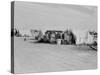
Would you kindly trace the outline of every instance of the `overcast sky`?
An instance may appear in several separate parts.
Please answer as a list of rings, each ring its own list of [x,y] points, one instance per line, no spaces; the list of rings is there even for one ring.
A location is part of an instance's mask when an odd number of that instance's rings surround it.
[[[41,29],[42,31],[49,30],[66,30],[68,28],[72,29],[74,31],[82,31],[93,30],[97,30],[97,7],[95,6],[87,6],[73,5],[63,4],[59,4],[43,3],[28,2],[24,2],[16,1],[15,3],[15,7],[14,11],[15,15],[14,16],[14,26],[19,29],[25,31],[32,29]]]

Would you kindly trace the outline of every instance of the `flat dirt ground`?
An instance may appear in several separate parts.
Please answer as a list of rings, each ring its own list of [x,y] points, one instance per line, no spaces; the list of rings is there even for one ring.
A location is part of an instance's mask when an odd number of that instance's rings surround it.
[[[14,39],[14,67],[15,73],[29,73],[46,72],[63,71],[81,70],[96,69],[97,67],[97,51],[95,51],[90,48],[86,46],[82,46],[78,47],[80,46],[64,45],[56,45],[48,44],[38,43],[34,43],[31,41],[24,41],[24,38],[20,38],[16,37]]]

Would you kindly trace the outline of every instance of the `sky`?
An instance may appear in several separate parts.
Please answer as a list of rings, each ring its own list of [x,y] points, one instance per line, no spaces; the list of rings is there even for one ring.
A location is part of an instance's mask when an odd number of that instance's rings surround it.
[[[60,4],[44,3],[28,2],[19,1],[15,1],[14,10],[14,27],[19,29],[20,30],[26,32],[31,30],[29,29],[38,29],[43,31],[44,33],[47,30],[63,30],[63,31],[67,29],[73,29],[71,30],[77,33],[86,31],[90,30],[94,30],[97,31],[97,7],[95,6],[90,6],[76,5]]]

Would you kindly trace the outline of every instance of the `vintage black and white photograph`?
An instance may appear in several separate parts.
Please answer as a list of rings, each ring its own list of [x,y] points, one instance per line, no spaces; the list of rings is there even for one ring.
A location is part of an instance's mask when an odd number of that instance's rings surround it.
[[[84,70],[97,69],[97,60],[98,44],[97,40],[98,36],[97,27],[97,6],[80,5],[64,4],[49,3],[33,2],[15,1],[11,3],[12,9],[11,7],[12,14],[11,18],[12,22],[11,33],[11,37],[13,40],[12,47],[13,45],[12,54],[12,67],[12,73],[18,74],[29,73],[33,73],[52,72],[69,71]]]

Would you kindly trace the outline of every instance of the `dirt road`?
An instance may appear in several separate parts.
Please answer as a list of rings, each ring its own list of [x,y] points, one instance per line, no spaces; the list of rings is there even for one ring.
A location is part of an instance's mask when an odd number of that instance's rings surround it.
[[[15,68],[15,73],[25,73],[42,72],[48,72],[61,71],[78,70],[95,69],[97,68],[97,51],[92,50],[88,47],[84,46],[86,47],[79,47],[68,45],[56,45],[37,43],[33,43],[30,41],[24,41],[23,38],[15,38],[14,43],[14,51],[15,61],[14,59],[15,65],[14,64]]]

